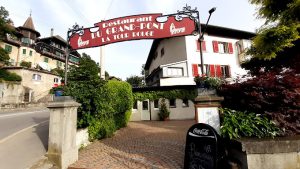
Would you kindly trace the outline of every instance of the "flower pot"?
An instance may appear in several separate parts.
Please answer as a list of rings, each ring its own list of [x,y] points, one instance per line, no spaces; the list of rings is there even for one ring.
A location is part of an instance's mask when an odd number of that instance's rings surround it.
[[[56,97],[59,97],[63,95],[63,90],[56,90],[54,93]]]

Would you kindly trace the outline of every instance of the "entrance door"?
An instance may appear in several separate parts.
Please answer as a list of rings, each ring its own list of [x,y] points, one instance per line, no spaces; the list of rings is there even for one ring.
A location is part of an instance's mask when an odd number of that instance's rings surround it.
[[[142,107],[141,120],[150,120],[150,111],[149,100],[146,100],[142,102]]]

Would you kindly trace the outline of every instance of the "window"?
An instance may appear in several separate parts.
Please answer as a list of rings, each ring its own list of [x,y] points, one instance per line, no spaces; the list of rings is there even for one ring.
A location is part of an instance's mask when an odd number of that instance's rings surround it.
[[[144,101],[143,100],[142,105],[143,110],[148,110],[148,101]]]
[[[26,54],[26,49],[23,49],[22,52],[25,56]]]
[[[167,76],[183,76],[183,68],[172,67],[168,67],[170,68],[167,68]]]
[[[161,58],[165,53],[165,52],[164,48],[162,48],[160,54],[161,52]]]
[[[215,77],[226,78],[231,77],[230,70],[230,66],[228,65],[209,65],[205,64],[204,67],[204,74],[209,77]],[[201,65],[196,64],[192,64],[193,75],[194,77],[198,75],[198,77],[200,72],[201,74]]]
[[[44,62],[48,63],[49,60],[46,56],[44,59]]]
[[[33,53],[30,49],[29,56],[32,56]]]
[[[21,39],[22,43],[26,44],[30,44],[30,39],[28,38],[23,38]]]
[[[138,101],[134,102],[133,107],[133,109],[137,109],[137,102]]]
[[[62,62],[58,61],[57,62],[57,67],[61,67],[62,66]]]
[[[41,75],[37,74],[33,74],[32,79],[35,80],[40,81],[41,79]]]
[[[233,48],[232,43],[225,42],[213,41],[212,40],[213,48],[214,53],[227,53],[232,54],[233,52]]]
[[[189,107],[189,104],[188,99],[183,99],[182,102],[182,107]]]
[[[171,109],[172,108],[176,108],[176,100],[175,99],[171,99],[169,100],[170,104]]]
[[[5,51],[8,51],[6,52],[11,53],[12,51],[12,46],[10,45],[5,45]]]
[[[154,100],[154,108],[159,108],[159,100]]]
[[[58,83],[59,81],[59,79],[58,78],[54,78],[54,83]]]

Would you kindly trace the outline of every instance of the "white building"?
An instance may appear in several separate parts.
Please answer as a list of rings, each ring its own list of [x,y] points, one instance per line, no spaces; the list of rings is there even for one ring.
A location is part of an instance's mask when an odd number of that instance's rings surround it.
[[[211,77],[229,78],[244,74],[247,72],[240,67],[240,63],[244,61],[248,58],[245,54],[245,50],[251,45],[250,39],[254,37],[255,33],[248,32],[221,27],[209,25],[206,30],[202,45],[203,57],[204,73],[201,72],[200,52],[200,48],[198,40],[199,36],[188,36],[160,39],[154,40],[145,66],[146,78],[146,82],[147,86],[163,86],[186,85],[195,85],[194,77],[200,75],[204,74]]]

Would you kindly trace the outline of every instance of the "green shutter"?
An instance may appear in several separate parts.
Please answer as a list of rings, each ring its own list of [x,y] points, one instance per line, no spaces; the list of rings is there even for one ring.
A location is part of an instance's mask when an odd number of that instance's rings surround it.
[[[26,49],[23,49],[23,54],[26,54]]]
[[[12,46],[8,45],[5,45],[5,49],[8,53],[12,52]]]

